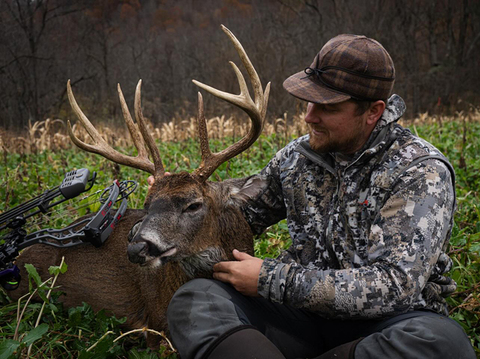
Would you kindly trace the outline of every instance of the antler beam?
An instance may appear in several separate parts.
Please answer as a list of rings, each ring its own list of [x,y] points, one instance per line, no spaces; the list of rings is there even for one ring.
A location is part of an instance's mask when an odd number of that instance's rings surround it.
[[[71,88],[70,80],[67,81],[67,91],[70,104],[79,121],[84,127],[94,142],[94,145],[88,144],[77,138],[73,132],[70,122],[68,120],[68,130],[71,140],[80,148],[85,151],[99,154],[104,157],[116,163],[129,166],[153,174],[156,179],[161,178],[165,173],[158,148],[156,146],[153,138],[148,131],[141,109],[141,79],[137,85],[135,95],[135,115],[138,128],[133,121],[119,84],[118,87],[118,92],[124,118],[138,153],[136,157],[125,155],[115,150],[107,143],[81,110],[76,101]],[[145,143],[153,160],[153,164],[150,160],[145,147]]]
[[[235,105],[240,108],[248,114],[251,120],[252,124],[248,133],[239,141],[218,153],[213,153],[210,151],[203,107],[203,100],[201,94],[198,95],[198,112],[197,119],[198,123],[202,157],[202,161],[199,167],[192,174],[198,176],[203,182],[224,162],[234,157],[245,150],[253,144],[262,132],[267,108],[270,89],[270,83],[268,83],[264,92],[258,75],[240,42],[229,29],[222,25],[222,29],[231,40],[246,69],[252,84],[255,100],[251,99],[244,77],[236,65],[230,61],[230,63],[237,77],[240,89],[240,94],[236,95],[221,91],[197,81],[192,80],[196,85],[217,97]]]
[[[260,79],[256,71],[241,44],[229,29],[222,25],[222,29],[231,40],[247,71],[254,91],[254,101],[250,95],[246,82],[241,72],[233,62],[230,63],[236,75],[241,92],[237,95],[224,92],[194,80],[193,81],[196,85],[216,96],[239,107],[248,114],[251,120],[251,126],[247,134],[237,142],[218,153],[212,153],[209,146],[208,136],[204,112],[202,95],[198,93],[198,122],[202,161],[199,167],[192,174],[204,182],[223,163],[249,148],[260,135],[263,129],[271,83],[268,83],[264,93]],[[135,115],[137,126],[133,121],[119,84],[118,92],[124,118],[138,153],[136,157],[125,155],[115,150],[104,140],[79,107],[74,97],[69,80],[67,84],[67,92],[70,103],[74,112],[93,140],[93,145],[83,142],[74,135],[70,122],[68,122],[68,130],[71,140],[80,148],[88,152],[96,153],[116,163],[143,170],[154,175],[156,180],[164,176],[165,172],[158,149],[153,138],[148,131],[141,107],[141,79],[138,83],[135,94]],[[148,157],[149,152],[153,162]]]

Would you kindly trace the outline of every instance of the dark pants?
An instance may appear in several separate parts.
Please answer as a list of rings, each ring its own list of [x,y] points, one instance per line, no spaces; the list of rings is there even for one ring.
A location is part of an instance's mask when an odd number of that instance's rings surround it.
[[[468,338],[462,328],[452,319],[430,312],[412,312],[382,321],[364,320],[350,321],[328,320],[312,313],[285,305],[278,305],[262,298],[245,297],[230,286],[215,280],[195,279],[182,286],[176,293],[169,306],[167,314],[170,333],[182,359],[201,358],[208,348],[224,335],[238,327],[247,325],[255,327],[279,348],[286,358],[313,358],[339,345],[364,337],[355,349],[355,358],[475,358],[475,354]]]

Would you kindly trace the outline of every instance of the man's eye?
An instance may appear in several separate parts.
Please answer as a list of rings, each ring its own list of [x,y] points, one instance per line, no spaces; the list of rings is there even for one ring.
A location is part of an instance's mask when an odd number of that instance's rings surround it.
[[[330,107],[324,107],[324,110],[327,112],[335,112],[336,110],[336,108]]]
[[[319,109],[324,112],[334,112],[335,108],[329,105],[319,105]]]

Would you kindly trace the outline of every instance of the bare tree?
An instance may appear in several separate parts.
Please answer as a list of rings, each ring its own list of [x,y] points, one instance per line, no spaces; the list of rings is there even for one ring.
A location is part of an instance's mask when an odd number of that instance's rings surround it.
[[[3,54],[0,68],[15,89],[11,93],[16,94],[19,101],[19,107],[27,118],[36,121],[41,119],[48,110],[48,105],[41,103],[47,95],[47,91],[51,88],[49,84],[49,72],[55,61],[54,55],[49,52],[53,49],[48,47],[49,37],[54,36],[55,32],[51,32],[53,24],[60,18],[69,14],[79,11],[78,7],[61,1],[47,0],[30,0],[26,1],[16,0],[5,0],[2,6],[2,18],[8,19],[6,23],[6,30],[1,38],[1,44]]]
[[[219,64],[215,54],[231,51],[216,30],[222,22],[238,34],[262,74],[272,80],[271,116],[282,116],[284,112],[294,113],[300,103],[281,89],[286,77],[309,66],[315,54],[330,37],[343,33],[363,34],[379,40],[391,54],[396,65],[397,77],[395,91],[406,98],[408,115],[440,108],[445,112],[460,99],[476,105],[480,103],[479,76],[476,66],[480,52],[480,2],[476,0],[340,0],[185,0],[180,3],[176,0],[108,0],[99,2],[91,0],[5,0],[0,3],[0,127],[22,127],[30,120],[40,120],[52,114],[64,118],[72,115],[68,110],[63,83],[70,78],[80,97],[88,97],[87,105],[108,121],[120,121],[116,104],[111,102],[114,83],[134,84],[139,78],[148,79],[146,90],[156,94],[156,98],[145,104],[145,115],[155,122],[169,121],[175,116],[186,116],[195,112],[195,106],[189,99],[194,98],[195,90],[190,80],[195,75],[201,79],[212,78],[214,86],[236,91],[232,75]],[[217,114],[228,110],[221,101],[206,99],[208,107]],[[211,66],[202,66],[200,60],[206,55],[211,58]]]

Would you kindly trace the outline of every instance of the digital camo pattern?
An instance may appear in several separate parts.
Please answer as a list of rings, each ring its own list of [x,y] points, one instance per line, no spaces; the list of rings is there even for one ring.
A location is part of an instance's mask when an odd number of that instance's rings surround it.
[[[273,186],[243,211],[256,234],[286,216],[292,241],[291,247],[276,259],[266,259],[262,266],[258,284],[259,294],[272,301],[310,310],[328,318],[378,318],[424,308],[447,314],[444,297],[456,290],[456,282],[443,275],[451,268],[451,259],[445,254],[453,221],[455,199],[451,165],[436,148],[395,123],[405,110],[404,101],[395,94],[389,101],[385,112],[364,148],[348,160],[330,155],[319,155],[309,148],[307,135],[289,144],[275,156],[261,173],[271,178]],[[431,158],[414,161],[425,156],[436,156]]]

